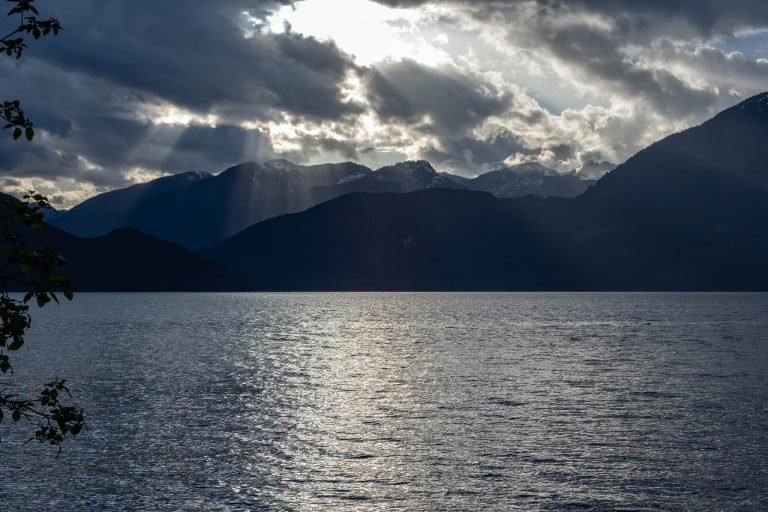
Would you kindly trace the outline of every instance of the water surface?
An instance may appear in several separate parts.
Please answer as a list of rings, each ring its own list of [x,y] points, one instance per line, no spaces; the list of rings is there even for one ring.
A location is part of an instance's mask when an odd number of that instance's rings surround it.
[[[29,432],[0,426],[0,503],[3,510],[687,510],[768,510],[768,294],[357,294],[78,294],[73,302],[36,313],[27,349],[17,357],[15,380],[38,384],[58,375],[69,379],[78,402],[87,410],[89,430],[55,460],[56,450],[23,442]]]

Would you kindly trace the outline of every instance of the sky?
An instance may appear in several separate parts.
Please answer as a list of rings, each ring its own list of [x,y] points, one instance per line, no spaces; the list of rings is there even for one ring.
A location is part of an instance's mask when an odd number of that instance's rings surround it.
[[[768,2],[762,0],[329,0],[35,0],[43,17],[57,16],[65,29],[58,37],[32,42],[22,60],[0,58],[0,99],[20,99],[38,132],[32,144],[0,137],[0,185],[8,193],[30,188],[47,193],[58,207],[69,207],[94,194],[184,171],[219,172],[239,162],[286,158],[302,164],[353,160],[374,168],[407,159],[427,159],[439,170],[470,176],[520,162],[536,161],[559,170],[589,169],[591,162],[621,162],[657,139],[703,121],[721,110],[768,88]]]

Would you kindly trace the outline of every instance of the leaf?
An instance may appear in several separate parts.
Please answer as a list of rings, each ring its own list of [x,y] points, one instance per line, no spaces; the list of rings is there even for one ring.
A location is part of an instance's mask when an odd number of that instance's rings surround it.
[[[14,129],[13,135],[13,139],[16,140],[20,138],[22,134],[22,129],[17,127],[17,128]]]
[[[25,136],[28,141],[32,141],[33,138],[35,133],[33,128],[28,126],[25,130]]]
[[[37,294],[37,303],[39,307],[43,307],[44,306],[49,302],[51,301],[50,297],[45,293],[41,293]]]

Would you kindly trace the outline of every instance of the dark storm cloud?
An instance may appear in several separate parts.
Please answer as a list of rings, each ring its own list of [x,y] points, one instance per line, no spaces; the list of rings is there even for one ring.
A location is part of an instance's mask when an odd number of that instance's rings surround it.
[[[542,44],[547,45],[555,56],[567,62],[576,63],[586,78],[597,78],[616,86],[629,95],[644,98],[660,110],[672,113],[686,113],[708,107],[714,104],[717,98],[715,93],[694,89],[667,70],[642,68],[626,58],[620,50],[623,43],[621,35],[614,31],[599,29],[584,23],[577,23],[552,29],[550,37],[542,38]]]
[[[8,169],[7,174],[16,178],[33,177],[53,179],[72,178],[93,184],[98,188],[112,188],[128,185],[130,181],[123,171],[139,168],[175,173],[193,170],[216,171],[245,160],[266,160],[274,155],[270,143],[260,132],[233,126],[181,125],[157,125],[113,118],[92,117],[82,120],[83,124],[75,127],[79,136],[67,139],[52,139],[44,144],[21,145],[6,138],[0,139],[0,155],[13,155],[13,161],[0,160],[0,165]]]
[[[562,161],[568,160],[574,157],[575,153],[573,147],[569,144],[562,143],[564,144],[558,144],[551,146],[546,149],[552,152],[557,160]]]
[[[665,26],[670,21],[681,22],[705,36],[721,33],[729,33],[740,28],[768,26],[768,3],[763,0],[375,0],[380,3],[394,7],[414,7],[426,4],[446,4],[470,7],[481,13],[513,8],[522,4],[536,4],[542,15],[566,11],[599,14],[629,21],[631,25],[639,29],[649,29],[651,23],[658,26]]]
[[[495,117],[507,120],[514,119],[529,128],[538,127],[547,120],[542,110],[527,109],[515,104],[515,96],[508,90],[500,90],[482,77],[465,70],[450,66],[439,68],[429,67],[410,60],[383,63],[370,71],[368,83],[369,103],[386,125],[401,125],[414,132],[426,136],[426,142],[422,143],[422,157],[453,170],[475,172],[479,169],[501,167],[506,159],[513,156],[534,157],[548,151],[561,161],[574,156],[573,148],[567,143],[531,147],[525,137],[504,128],[496,128],[479,134],[476,129]]]
[[[320,136],[306,134],[298,138],[294,142],[294,148],[281,151],[274,156],[296,162],[323,162],[336,161],[340,158],[352,161],[358,160],[361,153],[365,153],[365,150],[359,151],[355,140],[340,139],[332,137]],[[260,160],[266,160],[265,157]]]
[[[8,79],[0,83],[0,98],[21,98],[26,112],[34,121],[39,134],[34,144],[11,144],[6,138],[0,139],[0,174],[17,177],[70,178],[102,188],[126,185],[129,172],[137,167],[162,172],[180,172],[190,170],[217,170],[243,160],[268,158],[274,155],[269,137],[259,130],[246,130],[236,125],[246,120],[252,123],[289,116],[317,121],[340,120],[361,111],[362,106],[344,100],[340,84],[349,73],[361,72],[334,44],[291,33],[272,34],[260,29],[265,15],[289,1],[241,0],[109,0],[71,0],[64,2],[38,1],[42,15],[58,17],[66,29],[57,37],[33,42],[20,62],[2,61]],[[219,126],[207,126],[193,120],[190,126],[162,123],[153,117],[162,114],[168,105],[204,116],[217,115]]]
[[[0,165],[3,169],[3,173],[18,182],[19,179],[32,177],[46,179],[70,178],[92,184],[98,188],[106,188],[125,185],[126,180],[122,173],[104,173],[88,167],[79,155],[66,148],[37,144],[22,145],[13,142],[6,138],[0,138]],[[8,182],[4,186],[12,186]]]
[[[149,94],[198,112],[222,111],[231,116],[266,119],[276,110],[319,119],[334,119],[359,110],[361,106],[343,102],[339,86],[347,72],[354,68],[350,60],[332,44],[291,33],[275,34],[260,33],[243,13],[259,16],[280,3],[249,0],[195,0],[150,2],[145,0],[73,0],[60,7],[65,30],[58,43],[41,45],[33,55],[69,70],[74,70]],[[255,29],[251,38],[244,38],[243,29]]]
[[[96,164],[105,167],[111,165],[117,153],[123,166],[161,170],[165,172],[176,173],[193,170],[217,171],[246,160],[264,160],[274,156],[270,142],[261,132],[230,125],[211,126],[198,124],[182,125],[155,125],[107,119],[97,122],[88,122],[87,128],[83,127],[83,139],[88,141],[88,147],[81,149],[84,153],[92,156]]]
[[[493,164],[502,161],[522,147],[518,137],[508,133],[494,135],[487,140],[478,139],[471,134],[472,129],[480,125],[493,116],[507,115],[514,97],[508,92],[499,91],[496,87],[479,77],[453,67],[435,68],[425,66],[409,60],[381,64],[370,73],[368,91],[370,105],[386,124],[400,124],[424,134],[438,137],[439,145],[430,144],[423,156],[441,164],[463,168],[468,165]]]
[[[547,0],[490,0],[484,1],[462,0],[378,0],[387,5],[406,7],[430,3],[454,5],[475,18],[496,23],[507,22],[510,43],[518,47],[547,52],[576,71],[583,82],[590,84],[602,83],[610,87],[610,92],[620,94],[628,98],[644,100],[657,111],[673,116],[715,111],[716,107],[733,101],[724,90],[691,85],[686,79],[669,70],[654,58],[644,62],[634,55],[638,48],[649,48],[666,41],[699,39],[730,34],[739,29],[768,27],[768,2],[761,0]],[[598,15],[604,23],[597,23],[590,15]]]
[[[595,132],[594,125],[569,135],[554,130],[553,115],[525,103],[526,90],[494,80],[495,86],[457,59],[457,66],[430,67],[408,60],[361,68],[334,44],[287,31],[276,34],[265,29],[265,17],[291,0],[36,0],[44,16],[59,16],[66,30],[58,37],[34,42],[20,62],[0,61],[7,79],[0,83],[0,99],[20,98],[39,131],[34,144],[14,144],[0,137],[0,173],[17,182],[21,177],[73,178],[101,189],[125,185],[136,168],[160,172],[220,169],[243,160],[263,160],[277,154],[267,132],[239,127],[291,122],[296,132],[275,130],[275,146],[286,148],[280,155],[300,161],[332,154],[354,159],[366,153],[357,144],[394,148],[422,147],[424,157],[469,170],[474,166],[495,166],[512,155],[534,158],[545,153],[559,160],[578,160],[585,149],[578,137]],[[636,107],[632,119],[691,120],[691,113],[708,113],[727,102],[731,91],[766,82],[766,64],[712,48],[693,50],[697,42],[741,29],[768,27],[768,1],[726,0],[377,0],[390,6],[413,7],[428,3],[455,5],[436,25],[475,29],[476,20],[506,29],[507,41],[499,41],[545,63],[552,61],[565,79]],[[631,152],[651,121],[631,123],[632,131],[606,113],[603,139],[588,146],[612,150],[607,154]],[[376,140],[359,141],[358,115],[370,107],[383,123]],[[341,84],[350,74],[362,79],[364,99],[349,101]],[[740,82],[724,85],[719,77],[738,74]],[[677,68],[663,65],[665,60],[696,71],[686,75]],[[408,31],[410,21],[390,21]]]
[[[768,2],[761,0],[645,0],[641,1],[623,0],[539,0],[539,4],[554,9],[561,8],[582,9],[586,11],[634,21],[635,26],[648,28],[649,21],[655,25],[665,26],[667,21],[680,21],[696,31],[702,36],[708,37],[716,34],[729,33],[741,28],[768,26]]]
[[[311,141],[307,141],[307,146],[312,148],[311,144],[316,144],[326,152],[331,153],[336,153],[348,159],[353,160],[358,158],[359,154],[355,141],[347,141],[334,138],[322,137]]]
[[[410,60],[382,64],[372,71],[369,82],[369,100],[376,113],[385,120],[394,120],[415,124],[421,129],[430,133],[463,132],[479,124],[489,117],[500,114],[510,106],[511,97],[479,79],[452,67],[438,69],[425,66]],[[426,115],[430,120],[423,122]]]
[[[505,159],[514,154],[532,155],[539,152],[527,149],[522,138],[508,131],[503,131],[484,139],[466,136],[454,138],[442,138],[440,147],[430,147],[425,150],[425,158],[432,160],[453,169],[468,169],[475,172],[481,167],[500,167]]]
[[[428,3],[457,5],[481,21],[508,22],[510,42],[515,46],[549,54],[552,58],[565,63],[576,72],[582,82],[590,85],[603,84],[605,93],[618,94],[634,101],[643,100],[658,112],[671,116],[699,115],[703,112],[711,113],[733,100],[723,88],[693,86],[687,78],[663,66],[663,58],[652,49],[667,41],[700,40],[731,33],[741,29],[768,27],[768,2],[761,0],[651,0],[637,1],[615,0],[515,0],[506,1],[438,0],[431,1],[409,0],[379,0],[383,3],[395,6],[414,6]],[[637,58],[638,49],[646,50],[645,60]],[[708,55],[694,55],[690,60],[705,59]]]

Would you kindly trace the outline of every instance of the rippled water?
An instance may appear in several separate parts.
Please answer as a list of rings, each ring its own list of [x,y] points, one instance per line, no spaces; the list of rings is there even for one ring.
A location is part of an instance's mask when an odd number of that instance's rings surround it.
[[[18,357],[16,377],[38,383],[58,374],[67,377],[88,414],[89,431],[55,459],[55,450],[22,442],[21,432],[2,423],[0,451],[0,510],[541,510],[768,510],[768,294],[79,294],[74,303],[50,308],[36,317],[28,349]]]

